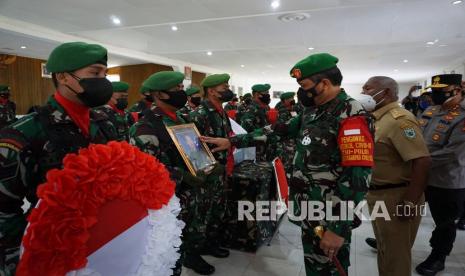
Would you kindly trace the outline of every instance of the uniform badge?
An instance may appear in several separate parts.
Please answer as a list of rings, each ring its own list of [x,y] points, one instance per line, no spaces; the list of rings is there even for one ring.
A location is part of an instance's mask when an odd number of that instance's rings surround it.
[[[436,128],[438,130],[443,130],[447,127],[446,126],[442,124],[438,124]]]
[[[416,138],[416,134],[415,130],[411,127],[407,127],[403,129],[404,133],[405,136],[409,139],[414,139]]]
[[[440,140],[440,135],[436,133],[434,135],[433,133],[432,140],[436,142]]]
[[[302,142],[302,145],[306,146],[310,145],[312,141],[310,137],[308,136],[307,136],[303,138],[301,144]]]
[[[426,114],[424,115],[431,116],[433,115],[433,112],[429,111],[424,113]]]
[[[427,121],[423,119],[420,119],[419,122],[420,126],[425,126]]]
[[[451,121],[455,118],[453,116],[447,115],[443,118],[448,121]]]

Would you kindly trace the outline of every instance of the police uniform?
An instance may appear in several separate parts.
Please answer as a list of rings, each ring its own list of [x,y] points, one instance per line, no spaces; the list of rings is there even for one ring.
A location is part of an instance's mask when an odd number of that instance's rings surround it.
[[[352,201],[356,204],[363,200],[369,185],[373,160],[373,134],[374,130],[371,118],[359,103],[349,97],[342,88],[336,98],[322,105],[305,108],[301,114],[284,124],[277,124],[273,131],[265,129],[258,130],[251,134],[240,135],[230,138],[232,145],[239,147],[248,147],[261,135],[271,136],[276,135],[297,138],[297,147],[293,164],[293,169],[290,184],[290,202],[293,206],[294,216],[300,217],[302,209],[301,201],[315,201],[323,203],[329,201],[333,203],[333,215],[338,215],[340,201]],[[321,275],[339,275],[334,264],[320,248],[320,238],[314,233],[315,227],[322,226],[325,230],[329,230],[345,240],[338,252],[337,257],[346,272],[350,263],[350,253],[351,231],[354,226],[353,221],[348,219],[330,220],[307,217],[297,223],[302,227],[302,238],[306,275],[312,276]],[[310,56],[296,64],[291,71],[291,76],[297,79],[305,78],[336,67],[338,59],[328,54],[323,53]],[[351,152],[350,148],[363,147],[356,152]]]
[[[465,195],[465,109],[463,105],[449,106],[445,104],[431,106],[423,112],[419,121],[425,139],[432,158],[432,165],[428,179],[428,186],[425,194],[436,226],[429,241],[433,251],[426,261],[417,266],[417,271],[432,270],[439,271],[443,267],[445,258],[452,250],[456,235],[455,220],[459,218],[464,205]],[[432,78],[432,99],[437,103],[434,99],[447,98],[454,96],[441,90],[452,85],[460,86],[462,77],[460,74],[437,75]]]
[[[15,270],[19,255],[19,247],[26,224],[25,214],[21,208],[25,196],[33,208],[37,201],[36,190],[38,185],[46,181],[46,174],[49,170],[62,167],[63,158],[69,153],[75,153],[81,148],[85,148],[91,143],[103,144],[116,139],[116,132],[113,126],[106,117],[96,113],[87,107],[70,101],[63,96],[58,91],[50,97],[46,105],[39,108],[38,113],[30,114],[0,131],[0,251],[1,260],[0,275],[14,275]],[[106,64],[107,56],[107,50],[99,45],[94,45],[78,42],[62,44],[53,50],[47,62],[47,70],[54,73],[67,72],[72,72],[96,63]],[[70,117],[70,106],[78,108],[83,117],[89,112],[88,125],[84,125],[85,129]],[[109,88],[107,102],[111,96],[111,87],[108,80]]]
[[[129,141],[129,128],[136,122],[137,116],[135,112],[129,112],[124,109],[120,109],[115,105],[111,103],[97,108],[95,110],[97,113],[102,112],[108,117],[115,127],[117,132],[118,137],[118,141]],[[112,82],[113,92],[114,93],[122,92],[126,94],[129,88],[129,84],[122,82]]]
[[[9,100],[10,92],[10,88],[6,85],[1,85],[0,83],[0,129],[16,121],[16,105],[13,101]]]
[[[399,106],[398,102],[393,102],[373,112],[375,119],[375,153],[374,157],[375,163],[370,188],[367,197],[368,205],[372,213],[376,202],[384,202],[390,215],[391,221],[383,218],[376,218],[372,223],[377,242],[379,275],[384,276],[397,275],[395,276],[411,275],[411,249],[414,243],[421,219],[419,206],[424,204],[424,195],[417,204],[417,208],[418,214],[413,220],[400,220],[394,214],[398,211],[396,206],[402,201],[410,181],[412,170],[412,159],[430,156],[416,118],[410,112]]]

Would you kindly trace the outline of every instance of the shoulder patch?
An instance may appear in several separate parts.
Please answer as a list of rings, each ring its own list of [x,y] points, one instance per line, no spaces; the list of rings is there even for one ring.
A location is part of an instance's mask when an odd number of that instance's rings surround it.
[[[395,108],[391,110],[390,111],[391,116],[395,119],[399,119],[398,118],[406,116],[408,114],[406,114],[397,108]]]

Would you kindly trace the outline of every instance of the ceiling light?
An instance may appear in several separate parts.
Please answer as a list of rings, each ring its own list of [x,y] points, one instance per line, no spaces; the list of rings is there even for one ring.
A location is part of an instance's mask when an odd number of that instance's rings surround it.
[[[26,49],[28,47],[24,46],[19,47],[22,49]]]
[[[461,0],[456,0],[458,1],[453,1],[452,4],[455,5],[461,4],[463,1]]]
[[[400,71],[397,69],[392,70],[395,72],[396,72]]]
[[[274,10],[275,9],[279,7],[280,5],[280,1],[276,0],[274,0],[273,2],[272,0],[271,6]]]
[[[244,68],[246,66],[244,65],[240,65],[241,68]]]
[[[172,31],[177,31],[178,29],[178,27],[177,26],[173,26],[171,27]]]
[[[438,46],[440,47],[444,47],[449,46],[445,44],[441,44],[441,45]]]
[[[311,50],[309,51],[316,49],[312,47],[309,47],[308,50]]]
[[[409,61],[406,59],[403,60],[404,63],[408,63]]]
[[[112,16],[111,19],[113,23],[114,24],[116,25],[120,25],[121,24],[121,20],[117,17],[116,16]]]
[[[207,53],[208,56],[211,56],[212,54],[211,50],[210,52],[209,50]]]
[[[309,14],[305,13],[287,13],[289,14],[284,14],[278,17],[278,20],[285,22],[293,22],[297,21],[298,22],[303,21],[310,18],[311,17]]]
[[[429,45],[433,45],[436,43],[432,41],[430,41],[425,44]]]

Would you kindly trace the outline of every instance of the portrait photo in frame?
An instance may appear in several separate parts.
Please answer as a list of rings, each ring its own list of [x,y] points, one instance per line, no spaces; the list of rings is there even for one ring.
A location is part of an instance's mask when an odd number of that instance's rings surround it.
[[[166,127],[171,138],[176,146],[191,174],[196,175],[198,171],[202,171],[208,174],[213,168],[217,162],[206,144],[200,140],[200,133],[194,124],[186,124],[180,125]]]

